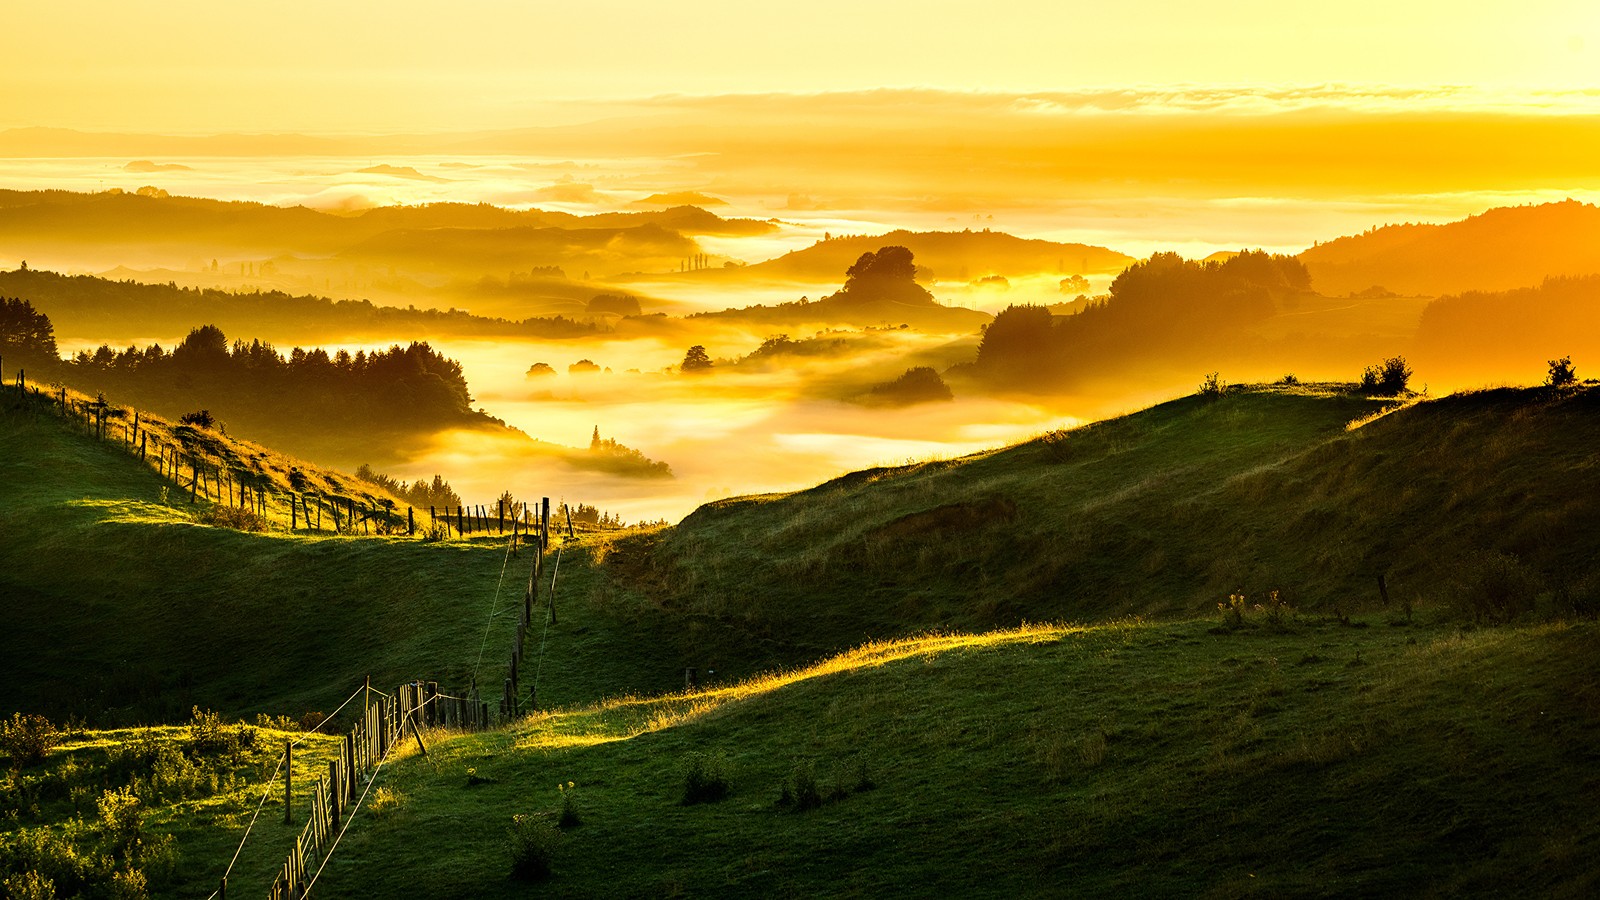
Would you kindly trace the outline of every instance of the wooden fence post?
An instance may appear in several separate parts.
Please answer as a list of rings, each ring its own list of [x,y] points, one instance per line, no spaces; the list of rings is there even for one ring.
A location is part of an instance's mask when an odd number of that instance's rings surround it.
[[[465,525],[464,507],[458,505],[457,512],[457,528],[458,534],[464,535],[466,534]]]
[[[550,498],[543,497],[541,507],[541,522],[540,526],[541,540],[541,550],[548,550],[549,543]]]
[[[408,506],[407,511],[408,536],[414,536],[416,531],[415,526],[413,507]]]
[[[285,744],[285,824],[292,824],[292,803],[293,743],[286,739]]]
[[[505,515],[505,501],[502,499],[498,501],[498,534],[504,535]]]

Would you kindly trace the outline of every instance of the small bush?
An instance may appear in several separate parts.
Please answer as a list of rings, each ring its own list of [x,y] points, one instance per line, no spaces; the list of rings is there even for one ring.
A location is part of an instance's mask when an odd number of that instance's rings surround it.
[[[207,429],[214,427],[216,421],[208,409],[203,409],[181,415],[179,420],[181,424]]]
[[[509,835],[509,846],[512,860],[511,876],[520,880],[537,881],[547,879],[552,873],[552,865],[555,851],[561,839],[561,832],[541,817],[526,815],[518,815],[513,817]]]
[[[14,900],[55,900],[56,894],[54,882],[33,870],[12,875],[6,878],[0,886],[4,888],[4,895]]]
[[[196,521],[202,524],[249,532],[264,532],[268,530],[268,522],[251,509],[242,507],[234,507],[223,504],[215,504],[197,513],[195,517]]]
[[[139,799],[128,786],[113,790],[105,790],[97,804],[101,823],[107,836],[120,853],[132,849],[142,833],[143,817]]]
[[[1301,380],[1294,373],[1288,373],[1281,378],[1279,383],[1288,386],[1296,386],[1301,384]]]
[[[17,712],[8,720],[0,720],[0,748],[10,759],[13,767],[21,768],[42,762],[49,751],[59,744],[62,738],[61,732],[46,718],[42,716]]]
[[[1244,626],[1244,613],[1246,606],[1246,598],[1244,594],[1235,593],[1229,595],[1227,602],[1218,602],[1218,609],[1222,617],[1222,626],[1229,629],[1234,629]]]
[[[170,883],[175,879],[181,859],[181,855],[176,837],[170,834],[151,836],[141,839],[136,849],[136,855],[139,868],[152,883],[162,885]]]
[[[1454,600],[1458,613],[1471,618],[1474,623],[1489,624],[1507,623],[1533,610],[1541,584],[1540,576],[1514,556],[1495,552],[1486,556],[1467,568],[1457,583]]]
[[[137,869],[131,868],[115,872],[111,878],[109,896],[114,900],[144,900],[148,897],[147,880],[143,872]]]
[[[694,753],[689,756],[685,767],[681,805],[689,805],[720,801],[731,793],[725,766],[721,758],[701,753]]]
[[[1559,359],[1548,361],[1548,374],[1545,382],[1547,386],[1558,390],[1575,384],[1578,379],[1570,356],[1566,356]]]
[[[1213,372],[1206,375],[1196,391],[1200,396],[1208,398],[1219,398],[1226,392],[1226,382],[1221,379],[1219,372]]]
[[[1381,396],[1395,396],[1406,392],[1410,378],[1413,372],[1402,355],[1384,359],[1381,364],[1367,367],[1364,371],[1360,383],[1360,388],[1363,393]]]

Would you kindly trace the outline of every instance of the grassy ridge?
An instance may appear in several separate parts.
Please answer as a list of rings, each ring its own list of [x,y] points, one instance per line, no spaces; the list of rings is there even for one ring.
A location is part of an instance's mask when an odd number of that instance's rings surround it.
[[[1295,607],[1349,611],[1380,603],[1377,576],[1385,574],[1393,602],[1424,607],[1452,602],[1483,558],[1504,553],[1525,567],[1548,596],[1593,598],[1599,585],[1592,535],[1600,533],[1600,473],[1588,448],[1600,440],[1600,389],[1555,394],[1539,389],[1487,391],[1407,404],[1352,395],[1342,386],[1234,389],[1221,398],[1185,397],[1128,416],[962,459],[854,473],[807,491],[710,503],[672,529],[598,546],[606,577],[599,602],[667,609],[702,628],[706,664],[736,664],[737,646],[713,639],[722,629],[768,651],[769,661],[790,663],[866,640],[937,628],[973,630],[1051,619],[1093,620],[1128,614],[1194,615],[1239,590],[1255,602],[1274,590]]]

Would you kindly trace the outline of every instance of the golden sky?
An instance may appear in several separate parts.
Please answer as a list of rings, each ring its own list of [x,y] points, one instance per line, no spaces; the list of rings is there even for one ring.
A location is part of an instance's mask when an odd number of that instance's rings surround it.
[[[1193,85],[1254,89],[1331,84],[1401,86],[1457,85],[1482,92],[1589,91],[1600,71],[1600,6],[1573,0],[1525,0],[1516,4],[1363,0],[1330,4],[1253,0],[1218,5],[1181,0],[1132,0],[1094,5],[1047,0],[864,2],[860,0],[641,2],[598,0],[563,3],[496,0],[349,2],[117,2],[12,3],[0,43],[6,63],[0,75],[0,127],[50,126],[102,130],[202,133],[223,131],[406,132],[509,128],[580,121],[617,112],[616,101],[662,95],[842,91],[887,87],[1022,92]]]

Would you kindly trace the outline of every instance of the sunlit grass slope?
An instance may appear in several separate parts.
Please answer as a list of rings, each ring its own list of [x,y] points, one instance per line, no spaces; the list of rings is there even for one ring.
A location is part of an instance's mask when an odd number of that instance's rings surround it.
[[[708,503],[672,529],[595,546],[605,576],[594,595],[603,608],[669,609],[706,636],[689,665],[731,667],[745,647],[758,647],[770,663],[806,659],[863,641],[934,628],[980,629],[1050,619],[1089,621],[1133,613],[1189,615],[1208,612],[1234,591],[1257,603],[1273,590],[1297,608],[1350,611],[1381,603],[1377,577],[1385,576],[1392,604],[1446,604],[1481,561],[1500,553],[1517,558],[1552,596],[1592,595],[1600,585],[1600,472],[1591,450],[1600,440],[1600,391],[1492,390],[1412,403],[1358,396],[1343,386],[1273,386],[1231,390],[1222,398],[1185,397],[1127,416],[965,458],[853,473],[807,491]]]
[[[501,605],[520,601],[531,557],[507,560],[502,539],[423,542],[415,538],[342,537],[321,533],[249,533],[197,523],[199,509],[124,449],[84,436],[52,416],[12,413],[0,425],[0,591],[5,597],[6,626],[0,629],[0,670],[9,686],[0,707],[109,722],[183,720],[194,703],[236,715],[258,711],[293,714],[334,706],[369,674],[379,686],[420,677],[465,684],[487,639],[483,684],[497,697],[516,616],[502,614],[484,636],[498,589]]]
[[[1305,617],[1279,632],[1259,627],[1214,634],[1205,622],[1113,624],[882,644],[795,674],[693,695],[577,707],[527,721],[511,732],[454,738],[396,766],[388,784],[401,801],[350,832],[324,877],[329,896],[981,896],[1590,895],[1600,884],[1600,825],[1591,813],[1600,795],[1593,749],[1600,737],[1600,697],[1589,676],[1600,633],[1593,623],[1463,631],[1442,626],[1349,628]],[[581,824],[565,829],[553,855],[554,875],[538,887],[511,880],[506,836],[513,814],[557,817],[564,783],[573,782]],[[719,759],[732,794],[719,802],[683,806],[684,772],[697,753]],[[813,773],[825,802],[806,812],[778,804],[797,772]]]

